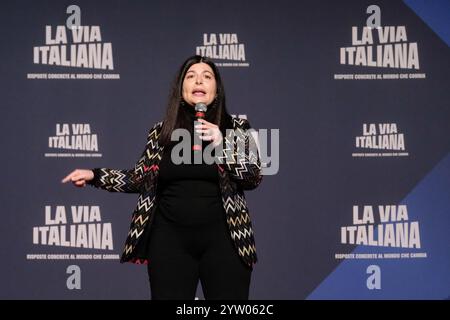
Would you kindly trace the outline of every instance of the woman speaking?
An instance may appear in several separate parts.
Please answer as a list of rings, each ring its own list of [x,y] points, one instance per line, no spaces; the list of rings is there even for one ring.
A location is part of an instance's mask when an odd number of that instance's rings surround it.
[[[74,170],[61,181],[71,182],[78,187],[83,187],[87,184],[113,192],[139,193],[138,203],[134,211],[121,262],[147,264],[152,299],[194,299],[199,279],[205,299],[248,299],[252,269],[257,260],[253,230],[243,190],[255,189],[262,180],[260,160],[255,142],[249,131],[250,126],[247,120],[231,117],[226,110],[224,87],[218,69],[210,59],[198,55],[187,59],[180,68],[171,91],[165,119],[152,127],[149,132],[145,149],[132,170],[121,170],[102,168]],[[189,148],[180,148],[175,138],[179,132],[187,132],[192,139],[183,139],[183,144],[189,143]],[[208,149],[215,161],[193,161],[196,155],[208,154]],[[206,106],[206,110],[195,110],[201,105]],[[201,145],[195,144],[197,137]]]

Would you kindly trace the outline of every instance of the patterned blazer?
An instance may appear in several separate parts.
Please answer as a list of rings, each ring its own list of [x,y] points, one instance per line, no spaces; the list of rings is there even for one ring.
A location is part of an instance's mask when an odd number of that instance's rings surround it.
[[[262,180],[260,159],[257,149],[250,147],[256,143],[248,130],[251,126],[246,119],[232,118],[233,130],[228,130],[223,140],[222,151],[215,157],[219,160],[217,165],[221,195],[222,200],[230,235],[234,243],[235,248],[246,265],[251,266],[256,263],[257,259],[254,237],[249,212],[243,190],[250,190],[256,188]],[[159,165],[164,147],[157,144],[163,122],[159,122],[149,130],[146,148],[132,170],[120,170],[104,168],[94,168],[94,179],[89,182],[90,185],[112,192],[139,193],[137,204],[133,212],[130,227],[120,262],[129,262],[141,264],[148,264],[146,246],[148,233],[156,206],[156,192],[159,169]]]

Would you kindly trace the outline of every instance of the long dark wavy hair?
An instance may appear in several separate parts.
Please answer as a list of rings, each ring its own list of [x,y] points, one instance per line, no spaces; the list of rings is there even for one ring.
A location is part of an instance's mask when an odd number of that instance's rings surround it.
[[[182,96],[182,89],[185,76],[190,67],[197,63],[204,63],[210,66],[214,73],[216,84],[216,97],[212,103],[208,106],[208,119],[219,127],[223,134],[225,134],[225,130],[231,127],[231,117],[227,111],[226,106],[225,92],[222,80],[218,69],[212,60],[206,57],[196,55],[188,58],[181,66],[178,71],[169,94],[169,99],[159,141],[160,145],[167,145],[171,143],[171,135],[173,131],[178,128],[188,128],[187,118],[180,114],[180,109],[185,102]]]

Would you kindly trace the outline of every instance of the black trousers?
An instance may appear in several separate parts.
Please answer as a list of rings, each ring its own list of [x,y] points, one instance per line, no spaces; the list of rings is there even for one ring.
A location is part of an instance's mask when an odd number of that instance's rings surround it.
[[[252,269],[244,264],[238,255],[228,231],[225,218],[203,225],[188,226],[176,224],[155,211],[154,220],[151,227],[149,242],[149,258],[148,271],[152,300],[194,300],[198,283],[200,279],[205,300],[244,300],[248,299]]]

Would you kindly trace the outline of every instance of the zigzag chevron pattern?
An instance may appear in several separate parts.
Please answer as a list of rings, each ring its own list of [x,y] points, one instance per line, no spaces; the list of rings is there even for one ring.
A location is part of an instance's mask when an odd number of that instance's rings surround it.
[[[133,252],[134,248],[134,246],[132,245],[125,244],[125,246],[123,252],[124,255],[129,255]]]
[[[137,230],[139,229],[132,229],[128,232],[128,236],[130,237],[139,238],[144,230],[145,229],[143,229],[139,231]]]
[[[147,216],[144,217],[143,215],[138,215],[133,219],[133,223],[141,226],[144,226],[146,222],[147,222],[149,217]]]
[[[228,217],[227,220],[230,225],[231,226],[235,227],[239,227],[241,225],[246,225],[250,222],[250,218],[248,214],[243,214],[245,215],[238,216],[234,218],[232,217]]]
[[[146,196],[145,197],[141,194],[138,199],[137,208],[139,211],[143,211],[147,212],[151,209],[154,204],[154,199],[150,199],[150,197]]]
[[[133,259],[129,261],[135,264],[137,264],[140,265],[138,264],[147,265],[148,263],[148,259],[133,258]]]
[[[227,134],[224,139],[222,155],[217,157],[225,166],[234,179],[241,181],[242,186],[246,189],[251,189],[256,187],[261,181],[261,164],[257,153],[257,149],[250,148],[250,146],[257,146],[252,136],[248,131],[250,127],[247,120],[243,119],[234,119],[235,130],[227,132]]]
[[[134,173],[134,170],[121,170],[101,168],[99,175],[99,184],[105,189],[111,192],[138,192],[140,183],[142,181],[142,177]]]
[[[236,212],[240,212],[240,211],[245,209],[246,207],[246,203],[244,199],[240,199],[229,197],[225,197],[227,198],[222,198],[224,206],[225,211],[227,212],[231,211]]]
[[[242,229],[245,231],[240,230],[236,231],[232,231],[231,234],[232,239],[235,240],[236,238],[240,240],[243,238],[250,237],[253,233],[254,232],[250,229]]]
[[[250,256],[255,254],[256,252],[256,250],[255,245],[250,245],[248,246],[244,246],[238,249],[241,256]]]

